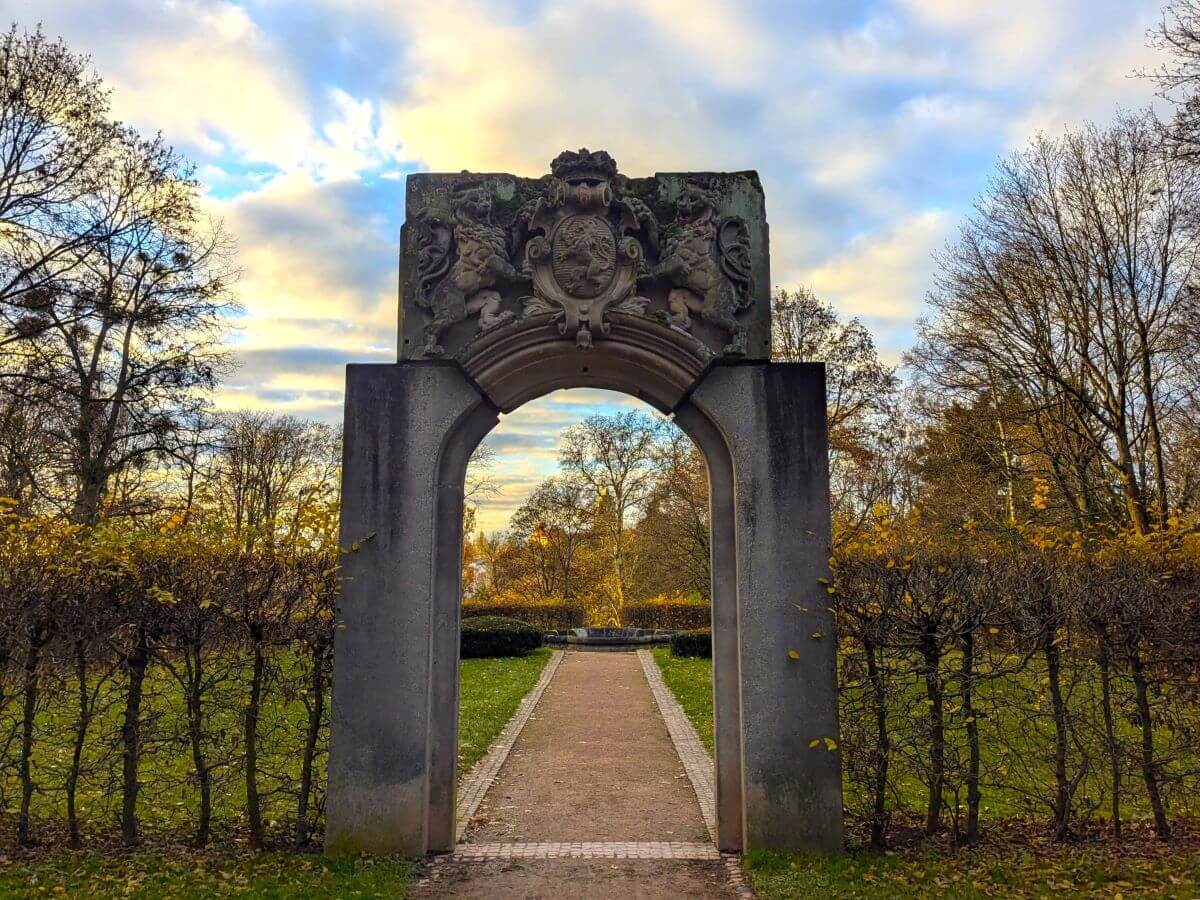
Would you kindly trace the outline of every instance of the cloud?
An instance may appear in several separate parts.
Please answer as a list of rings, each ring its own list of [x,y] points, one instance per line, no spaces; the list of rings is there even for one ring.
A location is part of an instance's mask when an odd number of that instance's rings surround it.
[[[803,280],[821,296],[834,303],[847,314],[908,323],[918,314],[928,282],[932,253],[944,243],[954,220],[952,215],[942,210],[929,210],[916,213],[879,231],[860,235],[850,241],[844,251],[804,274]]]
[[[591,414],[608,414],[629,409],[639,410],[650,416],[658,417],[658,413],[641,401],[625,395],[600,389],[573,389],[555,392],[526,404],[510,414],[505,415],[485,440],[496,451],[493,465],[485,472],[499,489],[498,493],[477,503],[477,527],[488,533],[507,527],[509,517],[544,479],[557,473],[559,448],[565,430]]]
[[[648,0],[644,2],[527,0],[310,0],[283,4],[273,0],[108,0],[10,0],[5,11],[28,26],[38,21],[93,57],[120,114],[146,132],[161,131],[199,163],[208,207],[238,239],[244,314],[233,343],[243,365],[219,395],[222,405],[274,409],[337,420],[344,362],[389,360],[395,344],[397,247],[405,173],[421,169],[503,171],[539,177],[559,150],[586,145],[610,150],[628,175],[687,169],[759,169],[766,190],[775,284],[807,283],[846,312],[864,317],[892,357],[907,343],[934,270],[931,255],[986,184],[997,156],[1023,144],[1033,131],[1108,119],[1118,104],[1137,108],[1152,98],[1151,85],[1128,75],[1157,61],[1143,43],[1162,0],[849,0],[834,4],[811,0]],[[506,457],[528,454],[529,464],[511,464],[510,505],[554,466],[553,436],[589,410],[612,406],[555,396],[505,418],[493,436]]]
[[[298,62],[280,55],[246,9],[233,3],[181,0],[169,3],[141,0],[99,4],[72,0],[51,3],[17,0],[9,5],[8,14],[27,25],[41,21],[48,33],[65,37],[74,49],[88,52],[107,83],[114,88],[113,103],[116,115],[148,132],[163,131],[172,141],[211,156],[232,152],[245,159],[290,164],[309,142],[313,134],[305,91],[298,76]]]

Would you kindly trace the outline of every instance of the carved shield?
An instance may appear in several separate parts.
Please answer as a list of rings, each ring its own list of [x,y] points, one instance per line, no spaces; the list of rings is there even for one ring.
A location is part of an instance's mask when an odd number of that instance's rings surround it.
[[[568,295],[586,299],[596,298],[606,290],[612,282],[616,271],[616,244],[612,229],[606,220],[597,215],[577,214],[564,218],[555,230],[553,238],[552,267],[555,280]]]

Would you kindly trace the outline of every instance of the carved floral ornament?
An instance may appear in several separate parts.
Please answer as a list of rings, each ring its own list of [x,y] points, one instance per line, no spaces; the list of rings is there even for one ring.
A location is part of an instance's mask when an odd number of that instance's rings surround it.
[[[466,175],[451,189],[448,214],[428,208],[416,212],[417,305],[428,312],[423,353],[430,358],[444,354],[440,336],[451,325],[477,316],[479,334],[515,322],[545,328],[546,316],[561,335],[573,335],[577,346],[585,351],[610,332],[609,312],[646,317],[651,300],[639,292],[653,289],[666,300],[666,314],[658,313],[666,326],[687,334],[694,314],[726,331],[729,341],[723,352],[734,356],[745,353],[746,331],[737,316],[753,304],[749,231],[743,218],[719,215],[717,198],[710,186],[690,179],[676,201],[674,222],[662,229],[646,202],[622,190],[615,161],[607,152],[582,150],[564,152],[553,160],[543,193],[522,205],[508,228],[492,222],[493,194],[487,180]],[[520,298],[521,316],[502,308],[505,291]]]

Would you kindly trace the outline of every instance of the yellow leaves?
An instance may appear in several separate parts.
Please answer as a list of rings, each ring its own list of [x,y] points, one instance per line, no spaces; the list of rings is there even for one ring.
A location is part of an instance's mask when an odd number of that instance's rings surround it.
[[[177,598],[170,592],[156,585],[152,585],[147,592],[150,597],[157,602],[169,605],[173,605],[177,602]]]
[[[988,633],[991,635],[997,635],[1000,633],[1000,629],[994,626],[988,628]]]
[[[912,606],[914,602],[913,598],[910,592],[905,591],[902,597],[902,603],[907,606]]]
[[[1039,476],[1033,476],[1033,494],[1031,500],[1031,505],[1033,509],[1040,511],[1048,509],[1051,489],[1049,481]]]
[[[801,657],[798,651],[794,649],[789,649],[787,653],[788,657],[793,660],[797,660]]]
[[[838,744],[834,738],[825,736],[812,739],[808,745],[809,749],[816,749],[823,744],[828,752],[832,752],[838,749]]]
[[[823,637],[823,633],[820,630],[812,632],[811,637],[814,639],[819,639]]]

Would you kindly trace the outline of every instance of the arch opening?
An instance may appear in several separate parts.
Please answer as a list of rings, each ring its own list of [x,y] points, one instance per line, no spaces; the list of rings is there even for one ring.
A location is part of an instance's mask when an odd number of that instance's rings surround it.
[[[431,654],[431,707],[455,710],[455,714],[436,718],[429,743],[429,788],[427,832],[431,850],[450,851],[456,842],[456,806],[459,686],[459,655],[462,596],[463,517],[468,463],[476,448],[498,424],[500,409],[485,400],[464,414],[447,433],[438,461],[433,598],[434,603]],[[713,647],[714,776],[717,848],[730,853],[743,849],[742,768],[734,464],[728,443],[716,423],[700,409],[685,401],[674,409],[670,419],[693,442],[704,460],[709,492],[710,594]],[[618,366],[609,369],[613,376],[599,385],[589,372],[565,372],[524,389],[525,396],[512,410],[556,391],[600,386],[651,403],[634,371]]]

